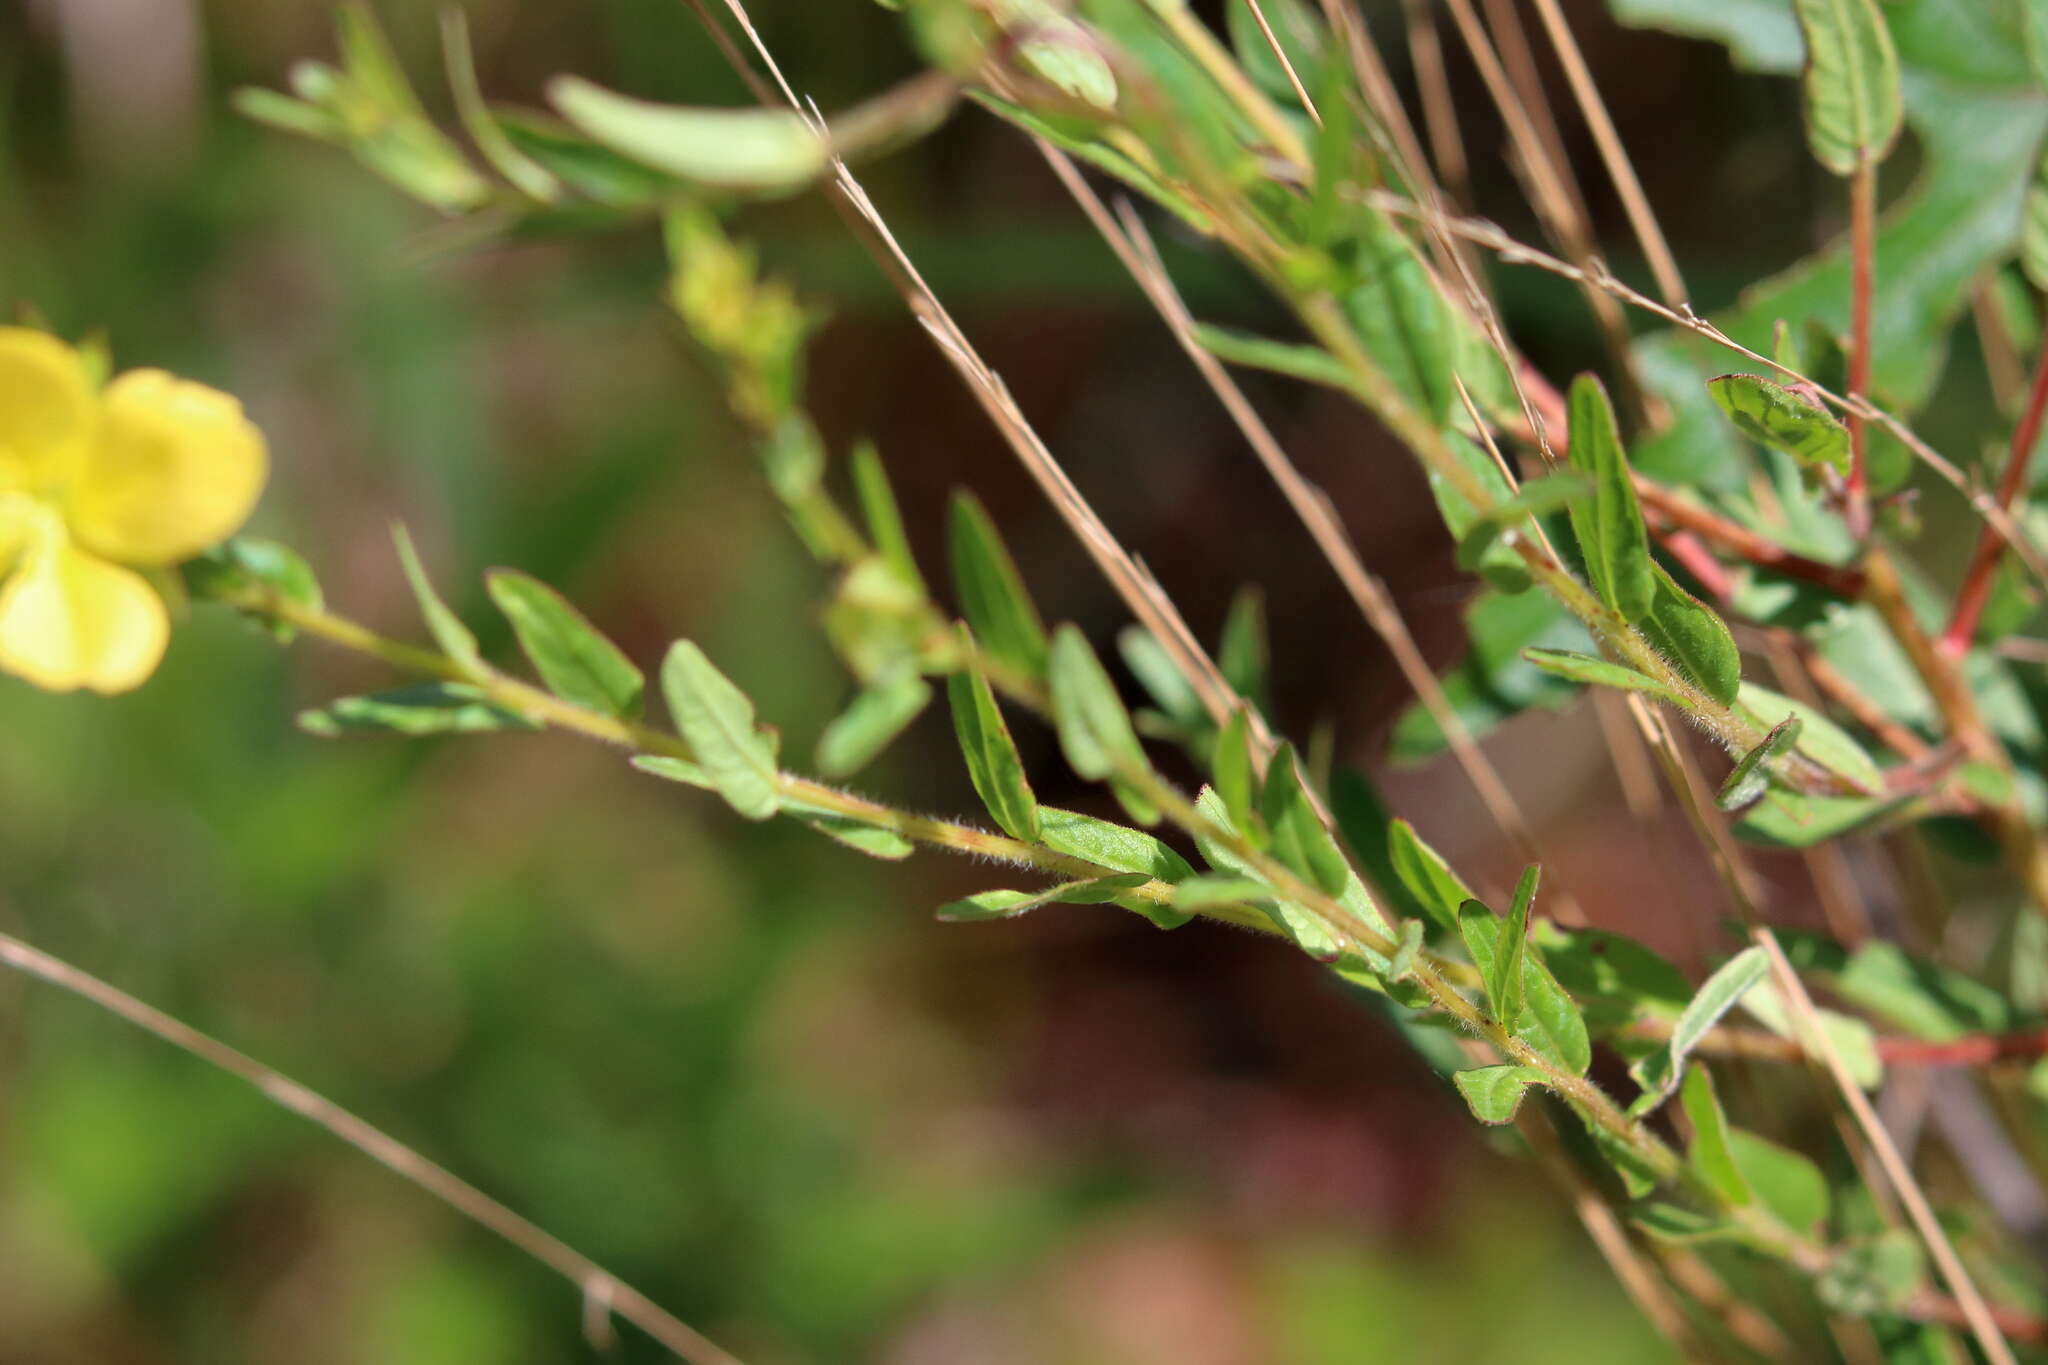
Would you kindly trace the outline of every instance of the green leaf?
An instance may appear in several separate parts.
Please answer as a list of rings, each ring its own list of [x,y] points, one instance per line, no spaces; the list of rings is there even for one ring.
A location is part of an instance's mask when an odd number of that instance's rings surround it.
[[[416,736],[541,728],[524,716],[494,704],[477,688],[455,683],[425,683],[372,695],[341,698],[321,708],[300,713],[296,723],[307,732],[327,739],[354,732],[382,732]]]
[[[642,754],[635,754],[629,761],[634,768],[661,778],[697,787],[709,791],[716,791],[717,787],[703,767],[696,762],[671,756]]]
[[[1325,964],[1337,963],[1342,954],[1342,944],[1320,914],[1307,907],[1276,895],[1271,901],[1259,904],[1278,929],[1306,954]],[[1197,843],[1205,857],[1218,871],[1259,881],[1253,868],[1239,858],[1224,844],[1197,834]],[[1197,801],[1197,810],[1226,833],[1235,831],[1219,795],[1211,788],[1204,788]]]
[[[1258,369],[1325,386],[1353,395],[1357,393],[1355,381],[1344,365],[1326,351],[1313,345],[1277,341],[1218,326],[1196,323],[1192,335],[1203,348],[1230,364]]]
[[[1118,651],[1126,666],[1152,699],[1160,714],[1192,740],[1211,729],[1211,720],[1201,701],[1173,658],[1151,633],[1141,626],[1131,625],[1118,633]]]
[[[855,488],[870,535],[877,549],[905,582],[914,585],[921,595],[928,592],[909,543],[900,512],[879,453],[871,442],[861,441],[854,449],[850,463]]]
[[[1838,1245],[1814,1281],[1815,1294],[1830,1311],[1845,1317],[1866,1318],[1874,1316],[1904,1314],[1926,1282],[1925,1258],[1918,1240],[1911,1231],[1895,1227],[1874,1236]]]
[[[528,575],[509,569],[495,569],[486,574],[486,586],[494,602],[510,622],[521,647],[550,691],[565,701],[621,719],[636,719],[642,711],[644,679],[639,669],[555,590]]]
[[[1352,877],[1351,868],[1315,811],[1298,774],[1294,750],[1290,744],[1281,743],[1270,760],[1260,796],[1260,813],[1272,838],[1272,853],[1285,865],[1331,896],[1341,895]]]
[[[1593,585],[1604,601],[1626,620],[1634,623],[1650,611],[1655,587],[1645,525],[1611,404],[1597,377],[1583,373],[1574,380],[1569,391],[1569,456],[1572,466],[1594,480],[1594,497],[1571,504],[1571,520]]]
[[[1631,1075],[1645,1092],[1630,1106],[1630,1114],[1639,1116],[1657,1108],[1678,1084],[1687,1058],[1698,1042],[1734,1005],[1757,987],[1769,972],[1769,960],[1763,948],[1752,946],[1739,952],[1709,977],[1678,1017],[1667,1046],[1646,1056],[1631,1068]]]
[[[1602,1035],[1617,1033],[1629,1023],[1649,1019],[1674,1020],[1694,994],[1691,985],[1675,966],[1648,948],[1632,940],[1610,932],[1584,929],[1561,930],[1553,922],[1540,926],[1545,960],[1566,990],[1584,1003],[1589,1020]],[[1625,1039],[1614,1039],[1617,1046],[1626,1046]]]
[[[432,585],[420,561],[408,531],[401,523],[393,523],[392,531],[404,573],[413,592],[431,636],[444,654],[464,672],[473,676],[484,669],[475,637],[446,604]]]
[[[1679,1245],[1741,1238],[1741,1231],[1732,1221],[1721,1215],[1665,1201],[1655,1201],[1630,1210],[1630,1220],[1648,1235],[1662,1242]]]
[[[1873,1030],[1867,1022],[1823,1007],[1813,1010],[1824,1038],[1842,1058],[1852,1079],[1861,1089],[1872,1090],[1882,1083],[1884,1069]],[[1795,1027],[1789,1007],[1773,981],[1763,981],[1742,1002],[1743,1009],[1781,1037],[1794,1041],[1816,1062],[1825,1061],[1819,1050],[1809,1043],[1804,1030]]]
[[[864,687],[841,713],[830,721],[820,735],[814,757],[819,771],[828,777],[843,778],[859,771],[920,716],[932,697],[931,687],[916,674],[903,674]]]
[[[1666,686],[1628,667],[1588,655],[1567,651],[1531,648],[1523,651],[1523,657],[1535,666],[1576,683],[1605,686],[1624,690],[1644,692],[1683,707],[1690,707],[1685,698]]]
[[[1802,88],[1807,136],[1813,155],[1829,170],[1842,177],[1883,160],[1897,139],[1903,117],[1898,58],[1882,11],[1874,0],[1794,0],[1794,7],[1806,45],[1807,59]]]
[[[1897,944],[1874,938],[1859,946],[1841,971],[1828,982],[1832,990],[1844,1000],[1910,1034],[1932,1042],[1949,1042],[1973,1033],[2003,1033],[2021,1026],[2018,1012],[2000,993],[1954,970],[1906,954]]]
[[[1584,1074],[1591,1064],[1591,1049],[1583,1015],[1538,955],[1522,949],[1521,986],[1523,1002],[1512,1030],[1532,1047],[1575,1074]],[[1474,963],[1484,982],[1499,978],[1499,938],[1505,923],[1475,899],[1461,908],[1459,928]]]
[[[2020,260],[2026,279],[2038,289],[2048,289],[2048,152],[2044,152],[2043,158],[2037,163],[2024,200]]]
[[[1332,773],[1330,803],[1340,836],[1375,893],[1388,900],[1394,913],[1403,920],[1421,919],[1441,929],[1455,931],[1455,906],[1470,893],[1461,889],[1447,902],[1450,912],[1429,908],[1400,878],[1391,851],[1394,817],[1370,779],[1360,770],[1340,764]]]
[[[1149,880],[1143,873],[1131,873],[1062,883],[1035,894],[1007,891],[980,893],[941,907],[934,916],[944,922],[968,922],[1000,918],[1014,918],[1046,905],[1058,903],[1099,904],[1114,902],[1121,893]]]
[[[1118,86],[1100,38],[1049,0],[997,0],[990,6],[992,15],[1004,28],[1005,37],[1015,44],[1016,56],[1044,80],[1066,94],[1098,109],[1109,110],[1116,105]]]
[[[1089,862],[1127,872],[1143,872],[1150,878],[1175,884],[1195,876],[1194,868],[1177,852],[1149,833],[1085,815],[1049,806],[1040,806],[1041,838],[1046,847]]]
[[[1123,807],[1142,824],[1154,823],[1160,814],[1147,797],[1130,785],[1130,774],[1150,772],[1150,766],[1115,684],[1078,628],[1065,623],[1055,633],[1049,658],[1051,706],[1063,753],[1074,771],[1084,779],[1109,781]]]
[[[1873,796],[1886,792],[1885,776],[1862,746],[1819,710],[1747,681],[1741,687],[1738,702],[1762,729],[1770,730],[1789,717],[1797,716],[1801,723],[1795,750],[1862,793]]]
[[[218,599],[244,594],[268,596],[316,614],[324,608],[324,596],[312,569],[301,556],[278,542],[237,535],[181,566],[185,589],[196,599]],[[297,634],[292,626],[264,613],[241,609],[246,617],[281,642],[289,642]]]
[[[1451,1077],[1476,1118],[1483,1123],[1496,1125],[1509,1123],[1514,1119],[1527,1088],[1542,1083],[1543,1073],[1531,1068],[1515,1065],[1498,1065],[1458,1071]]]
[[[1831,1203],[1827,1182],[1818,1168],[1806,1156],[1737,1127],[1727,1131],[1728,1149],[1746,1184],[1752,1189],[1758,1202],[1788,1227],[1807,1235],[1827,1219]]]
[[[1479,572],[1487,560],[1487,552],[1505,531],[1528,517],[1539,517],[1560,509],[1592,492],[1592,485],[1584,476],[1572,471],[1563,471],[1526,481],[1514,495],[1479,516],[1457,543],[1455,559],[1458,568],[1467,572]]]
[[[1330,48],[1327,30],[1301,0],[1259,0],[1259,6],[1296,75],[1311,91],[1320,88],[1319,74]],[[1240,65],[1267,95],[1287,106],[1299,103],[1292,84],[1248,4],[1235,0],[1224,11],[1232,48]]]
[[[1717,804],[1721,810],[1732,812],[1743,810],[1761,798],[1769,787],[1769,762],[1795,745],[1803,723],[1797,715],[1788,715],[1768,732],[1763,741],[1743,755],[1734,766],[1717,795]]]
[[[1267,709],[1268,679],[1270,660],[1263,592],[1248,585],[1234,595],[1223,629],[1217,654],[1217,667],[1232,690],[1261,710]]]
[[[1013,561],[984,510],[972,495],[962,492],[954,497],[951,520],[951,551],[954,579],[964,616],[989,656],[1028,679],[1045,677],[1049,651],[1044,626]]]
[[[553,119],[525,111],[498,109],[489,111],[494,125],[519,154],[526,156],[578,194],[598,204],[621,210],[645,208],[673,191],[672,182],[663,175],[582,137]]]
[[[795,190],[821,177],[829,167],[829,145],[800,113],[782,108],[708,109],[659,104],[619,95],[577,76],[558,76],[548,84],[548,99],[571,124],[592,139],[624,156],[690,184],[719,189],[770,193]]]
[[[1039,810],[1022,761],[988,682],[971,662],[947,678],[948,696],[957,738],[974,788],[997,825],[1011,837],[1035,843],[1040,837]]]
[[[661,678],[664,695],[680,732],[692,748],[697,763],[729,805],[747,819],[762,820],[772,817],[781,806],[774,734],[757,725],[753,703],[711,663],[695,643],[685,640],[674,643],[664,662]]]
[[[1850,471],[1851,453],[1848,430],[1825,406],[1778,382],[1750,374],[1726,374],[1707,381],[1709,394],[1742,436],[1785,453],[1807,470],[1830,469],[1845,478]]]
[[[873,857],[890,861],[899,861],[908,857],[916,850],[913,842],[896,832],[865,823],[836,813],[808,807],[805,803],[786,801],[783,808],[785,813],[796,815],[804,824],[846,846]]]
[[[462,10],[450,9],[442,11],[443,48],[449,86],[463,127],[487,162],[519,192],[540,203],[552,203],[560,197],[561,185],[542,165],[518,149],[495,120],[484,100],[475,68],[467,23]]]
[[[1530,911],[1540,875],[1539,867],[1532,864],[1524,871],[1517,885],[1510,912],[1496,941],[1494,960],[1486,979],[1487,994],[1494,1006],[1496,1017],[1503,1022],[1520,1019],[1525,998],[1524,973]]]
[[[1395,818],[1389,827],[1387,843],[1391,865],[1399,884],[1408,891],[1421,911],[1434,923],[1446,930],[1457,929],[1462,905],[1473,898],[1472,892],[1438,853],[1419,836],[1405,819]]]
[[[1494,509],[1511,501],[1514,494],[1506,474],[1490,453],[1464,435],[1447,430],[1444,434],[1446,444],[1465,472],[1485,490],[1490,509],[1483,513],[1444,472],[1432,466],[1427,477],[1442,520],[1455,545],[1462,546],[1477,537],[1471,556],[1476,571],[1493,587],[1504,593],[1523,593],[1532,583],[1528,570],[1514,549],[1493,531],[1482,531]]]
[[[1773,790],[1751,807],[1733,829],[1742,840],[1764,846],[1783,848],[1806,848],[1861,829],[1900,807],[1904,801],[1878,798],[1813,796]]]
[[[1217,734],[1212,750],[1211,774],[1213,785],[1236,827],[1249,837],[1252,826],[1255,774],[1249,744],[1249,714],[1243,707],[1233,711],[1229,721]]]
[[[1356,204],[1348,206],[1355,239],[1349,250],[1336,253],[1346,277],[1339,287],[1339,301],[1358,338],[1383,373],[1423,417],[1440,426],[1463,426],[1467,420],[1452,377],[1461,376],[1482,412],[1498,413],[1515,405],[1507,373],[1474,321],[1448,303],[1410,239],[1384,216]]]
[[[1718,614],[1678,585],[1660,565],[1652,565],[1655,590],[1650,614],[1637,623],[1642,633],[1698,687],[1723,705],[1734,702],[1741,686],[1741,655],[1729,630]]]
[[[1694,1171],[1730,1206],[1744,1206],[1755,1198],[1730,1147],[1730,1131],[1708,1070],[1695,1062],[1687,1066],[1679,1100],[1693,1131],[1687,1157]]]

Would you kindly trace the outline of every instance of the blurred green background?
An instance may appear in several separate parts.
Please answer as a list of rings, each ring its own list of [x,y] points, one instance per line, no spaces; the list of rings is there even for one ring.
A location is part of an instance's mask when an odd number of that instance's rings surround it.
[[[928,908],[1001,878],[930,854],[885,866],[783,825],[762,828],[571,738],[319,742],[292,728],[296,709],[387,681],[375,666],[307,643],[287,650],[212,611],[185,625],[160,676],[118,701],[44,696],[0,678],[0,924],[225,1039],[363,1114],[555,1232],[752,1362],[1631,1362],[1662,1357],[1554,1193],[1490,1146],[1424,1066],[1303,958],[1211,927],[1162,936],[1133,917],[1064,906],[1003,926],[937,926]],[[338,608],[403,634],[417,631],[387,531],[402,516],[489,646],[507,644],[475,585],[487,565],[514,564],[560,585],[644,662],[689,634],[747,688],[801,756],[850,690],[814,629],[824,585],[783,525],[705,369],[659,313],[659,252],[648,233],[438,256],[427,217],[339,155],[237,121],[225,94],[332,49],[321,0],[38,0],[0,8],[0,299],[32,305],[70,335],[106,328],[120,365],[158,364],[240,394],[272,439],[276,474],[255,528],[303,550]],[[0,1361],[508,1364],[585,1358],[574,1290],[392,1176],[246,1089],[73,999],[0,978]],[[1240,582],[1263,583],[1273,608],[1278,712],[1299,730],[1332,717],[1343,757],[1368,766],[1405,691],[1166,338],[1026,146],[971,112],[868,176],[886,212],[1093,498],[1210,633]],[[1123,614],[823,204],[808,198],[747,217],[770,262],[834,313],[813,360],[812,399],[834,444],[875,435],[931,562],[947,490],[970,485],[994,508],[1046,609],[1109,642]],[[1759,140],[1790,109],[1790,86],[1733,76],[1717,50],[1623,31],[1578,9],[1705,302],[1812,244],[1812,181],[1795,146]],[[659,99],[736,103],[743,95],[678,0],[511,4],[469,6],[487,89],[529,102],[558,70]],[[1253,386],[1314,476],[1326,483],[1438,658],[1455,653],[1461,587],[1414,470],[1341,404],[1272,384]],[[1584,714],[1512,729],[1496,747],[1552,842],[1601,879],[1594,917],[1619,922],[1643,876],[1602,759],[1559,761],[1556,735]],[[755,12],[797,83],[829,108],[914,69],[891,15],[868,3],[761,2]],[[974,810],[940,708],[860,783],[913,809]],[[1453,771],[1387,775],[1431,839],[1498,880],[1513,870]],[[1520,334],[1560,369],[1596,354],[1580,308],[1546,280],[1508,282]],[[1181,242],[1175,264],[1204,312],[1251,325],[1270,320],[1248,285]],[[1729,128],[1727,163],[1658,155],[1651,111],[1677,106]],[[433,6],[390,0],[380,11],[438,104]],[[1628,927],[1685,954],[1710,911],[1679,896]],[[1048,801],[1089,804],[1037,732],[1021,735]],[[1501,192],[1496,130],[1479,114],[1467,127],[1483,183]],[[619,1358],[659,1358],[628,1331]]]

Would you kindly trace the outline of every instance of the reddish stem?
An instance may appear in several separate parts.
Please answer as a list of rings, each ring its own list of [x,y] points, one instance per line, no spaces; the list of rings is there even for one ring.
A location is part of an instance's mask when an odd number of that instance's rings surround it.
[[[1876,245],[1876,167],[1865,162],[1851,178],[1852,318],[1851,352],[1848,360],[1847,395],[1852,405],[1868,393],[1871,362],[1871,341]],[[1852,408],[1847,415],[1853,461],[1847,485],[1849,522],[1852,535],[1860,541],[1869,535],[1870,523],[1867,471],[1867,430],[1864,418]]]
[[[1637,474],[1635,482],[1639,498],[1650,515],[1674,529],[1690,531],[1735,557],[1789,577],[1801,579],[1845,598],[1856,599],[1863,593],[1864,576],[1856,569],[1831,565],[1791,552],[1766,537],[1685,498],[1658,483]]]
[[[2005,544],[1995,528],[1987,524],[1982,532],[1957,597],[1953,613],[1941,641],[1943,649],[1956,657],[1968,650],[1988,598],[1995,571]],[[2042,427],[2044,410],[2048,410],[2048,347],[2044,347],[2036,366],[2032,388],[2016,431],[1997,492],[1999,509],[2008,511],[2025,487],[2028,466]]]

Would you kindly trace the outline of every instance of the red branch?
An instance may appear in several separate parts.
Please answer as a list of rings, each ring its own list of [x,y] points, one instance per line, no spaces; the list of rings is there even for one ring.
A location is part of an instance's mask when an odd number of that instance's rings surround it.
[[[1953,613],[1941,641],[1943,649],[1955,657],[1968,651],[1990,592],[1994,572],[2005,545],[1995,526],[1985,525],[1958,594]],[[2009,510],[2024,488],[2028,465],[2042,428],[2044,409],[2048,409],[2048,346],[2036,363],[2034,381],[2023,415],[2017,427],[1996,496],[2000,510]]]

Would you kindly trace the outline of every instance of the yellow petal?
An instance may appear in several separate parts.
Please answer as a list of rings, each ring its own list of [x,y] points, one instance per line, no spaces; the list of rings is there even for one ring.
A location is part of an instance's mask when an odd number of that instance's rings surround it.
[[[68,691],[83,687],[107,694],[139,687],[156,668],[167,646],[170,620],[164,603],[143,576],[83,551],[59,534],[39,536],[0,592],[0,668],[49,691]]]
[[[265,441],[234,398],[210,387],[176,378],[160,370],[136,370],[121,375],[106,388],[98,431],[83,458],[69,497],[66,517],[81,544],[113,560],[138,565],[168,565],[192,556],[227,538],[245,522],[265,482],[268,461]]]
[[[0,327],[0,487],[37,485],[60,474],[64,463],[88,433],[94,401],[92,386],[74,348],[47,333],[23,327]]]

